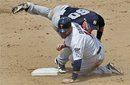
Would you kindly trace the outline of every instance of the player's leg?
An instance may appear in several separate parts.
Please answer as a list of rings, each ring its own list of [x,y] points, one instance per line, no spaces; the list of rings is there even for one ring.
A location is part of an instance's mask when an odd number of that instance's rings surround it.
[[[64,48],[64,50],[55,58],[55,62],[58,66],[59,70],[59,72],[63,73],[67,72],[66,71],[65,65],[68,60],[69,62],[69,57],[72,52],[69,48]]]
[[[97,68],[101,65],[104,59],[104,51],[102,46],[100,49],[99,47],[99,50],[97,54],[97,55],[89,57],[90,56],[85,56],[85,54],[82,60],[82,63],[80,71],[81,74],[90,74],[91,73]],[[86,60],[86,58],[87,58],[87,59]]]
[[[122,74],[122,72],[116,68],[113,64],[109,63],[107,65],[103,66],[101,66],[102,63],[104,59],[104,53],[102,49],[101,52],[97,55],[96,56],[89,59],[87,59],[87,60],[82,62],[81,70],[81,74],[88,74],[92,73],[101,74]]]
[[[44,6],[42,6],[31,3],[28,2],[30,5],[27,11],[28,12],[31,14],[34,14],[43,16],[48,18],[48,14],[50,11],[50,9]]]
[[[108,64],[104,66],[98,66],[100,67],[96,68],[95,72],[94,70],[93,73],[100,74],[115,74],[119,75],[124,74],[120,71],[122,70],[120,70],[116,67],[113,65],[115,64],[109,63]]]
[[[23,3],[18,5],[14,7],[13,7],[12,11],[14,14],[19,12],[23,10],[24,10],[31,14],[40,15],[48,18],[48,14],[50,11],[50,9],[46,7],[38,5],[32,4],[34,3],[26,2],[28,3]]]
[[[92,73],[93,73],[93,70],[94,72],[96,68],[97,68],[102,64],[103,60],[104,59],[98,59],[95,57],[91,58],[86,61],[83,61],[82,64],[80,71],[80,74],[83,75],[88,75]]]

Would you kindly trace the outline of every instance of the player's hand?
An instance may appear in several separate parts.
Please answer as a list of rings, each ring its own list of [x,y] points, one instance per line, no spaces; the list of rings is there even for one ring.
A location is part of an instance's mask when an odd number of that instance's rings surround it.
[[[64,44],[58,44],[56,48],[56,50],[60,51],[61,50],[67,46]]]
[[[27,9],[29,6],[29,4],[27,3],[24,3],[20,4],[12,8],[12,13],[14,13],[14,14]]]
[[[67,79],[63,79],[62,83],[68,84],[69,83],[73,83],[75,81],[73,79],[69,78]]]

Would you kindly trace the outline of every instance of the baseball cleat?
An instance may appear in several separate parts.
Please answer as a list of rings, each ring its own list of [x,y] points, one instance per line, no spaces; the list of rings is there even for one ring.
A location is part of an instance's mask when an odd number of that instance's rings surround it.
[[[59,71],[59,73],[66,73],[66,70],[65,65],[61,65],[55,57],[55,63],[59,66],[57,67]]]
[[[62,68],[60,67],[58,67],[59,72],[62,73],[66,73],[66,70],[64,64]]]
[[[113,74],[115,74],[119,75],[124,74],[116,68],[112,63],[108,63],[106,67],[110,70],[111,70]]]
[[[27,9],[29,6],[27,3],[23,3],[21,4],[20,4],[12,8],[12,13],[14,13],[14,14]]]

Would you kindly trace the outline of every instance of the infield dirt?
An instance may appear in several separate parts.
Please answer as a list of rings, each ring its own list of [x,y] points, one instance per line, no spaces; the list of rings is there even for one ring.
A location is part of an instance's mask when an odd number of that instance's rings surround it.
[[[53,29],[50,21],[44,17],[41,16],[31,15],[25,12],[23,12],[16,14],[15,15],[11,13],[11,8],[18,4],[23,3],[21,2],[26,2],[26,0],[0,0],[0,85],[62,85],[61,81],[65,78],[71,76],[70,72],[53,77],[32,77],[31,74],[32,70],[37,68],[46,67],[53,67],[57,66],[54,63],[54,58],[58,55],[59,51],[56,51],[56,46],[57,44],[62,42],[62,40],[59,36]],[[124,75],[118,76],[95,76],[81,77],[79,82],[74,83],[69,85],[130,85],[130,0],[29,0],[34,3],[52,8],[57,5],[60,4],[66,3],[74,5],[74,6],[89,9],[95,11],[104,17],[106,25],[102,39],[102,42],[104,46],[105,50],[105,55],[106,57],[103,64],[107,64],[110,61],[116,65],[117,66],[121,68],[124,73]],[[67,63],[67,69],[71,70],[71,66],[70,63]]]

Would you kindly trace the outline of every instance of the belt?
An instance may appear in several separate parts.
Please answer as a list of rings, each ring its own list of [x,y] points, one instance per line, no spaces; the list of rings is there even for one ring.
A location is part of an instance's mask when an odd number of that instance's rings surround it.
[[[101,50],[101,46],[100,46],[97,52],[97,56],[99,54]]]

